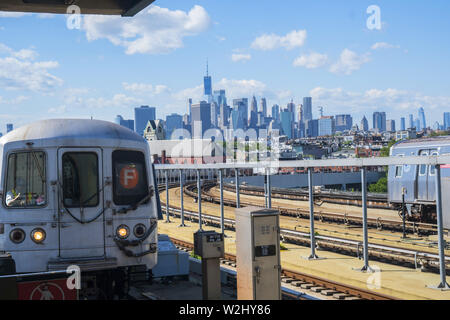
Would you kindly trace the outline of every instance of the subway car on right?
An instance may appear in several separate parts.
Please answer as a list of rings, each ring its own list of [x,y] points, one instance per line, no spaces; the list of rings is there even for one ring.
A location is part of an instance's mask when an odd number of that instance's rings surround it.
[[[408,220],[422,222],[436,223],[437,218],[436,213],[436,167],[428,165],[393,165],[389,166],[388,177],[388,200],[402,215],[402,205],[404,201]],[[440,155],[450,155],[450,136],[443,136],[399,141],[390,150],[390,156],[417,156]],[[450,164],[441,165],[442,205],[444,228],[450,229]]]

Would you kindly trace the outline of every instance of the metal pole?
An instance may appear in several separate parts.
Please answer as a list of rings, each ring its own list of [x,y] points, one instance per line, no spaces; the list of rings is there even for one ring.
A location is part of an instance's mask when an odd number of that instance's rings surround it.
[[[268,208],[272,208],[271,195],[271,181],[270,168],[267,168],[267,195],[268,199],[267,204]]]
[[[268,208],[268,201],[267,184],[267,174],[266,174],[265,173],[264,180],[264,196],[265,204],[265,208]],[[267,173],[267,170],[266,172]]]
[[[240,201],[239,178],[239,169],[236,168],[235,171],[235,179],[236,197],[236,208],[240,208]]]
[[[364,265],[360,271],[371,272],[372,270],[369,265],[368,246],[368,239],[367,216],[367,186],[366,173],[366,169],[365,167],[361,167],[361,180],[362,196],[363,218],[363,249]]]
[[[437,287],[437,289],[446,290],[450,290],[450,288],[446,281],[445,251],[446,244],[444,240],[443,231],[443,219],[442,210],[441,175],[441,169],[440,165],[436,165],[436,183],[435,181],[436,187],[436,207],[437,213],[438,235],[439,258],[440,264],[440,279],[441,277],[440,283]]]
[[[168,170],[165,170],[166,194],[166,223],[170,223],[169,212],[169,189]]]
[[[315,245],[316,247],[315,240],[314,218],[314,208],[313,181],[312,168],[308,168],[308,176],[309,196],[310,218],[310,234],[311,250],[311,254],[308,259],[318,259],[318,257],[315,252]]]
[[[224,211],[223,192],[223,170],[221,169],[219,169],[219,176],[220,194],[220,205],[221,223],[221,233],[225,235],[224,230],[225,230],[224,221]]]
[[[402,214],[403,232],[403,239],[407,238],[406,237],[406,220],[405,203],[405,188],[402,188]]]
[[[198,168],[197,173],[197,186],[198,194],[197,198],[198,206],[198,214],[199,230],[202,230],[202,220],[201,201],[201,182],[200,171]]]
[[[183,195],[184,189],[183,183],[184,185],[184,178],[183,171],[184,170],[180,169],[180,175],[179,179],[180,183],[180,196],[181,214],[181,222],[180,227],[184,227],[185,226],[184,219],[184,193]]]

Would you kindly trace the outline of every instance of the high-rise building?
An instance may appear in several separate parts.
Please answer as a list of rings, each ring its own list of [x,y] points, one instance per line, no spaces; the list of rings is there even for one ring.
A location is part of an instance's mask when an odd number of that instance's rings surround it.
[[[258,110],[257,109],[257,102],[255,96],[253,96],[251,104],[250,112],[249,127],[252,128],[256,128],[258,120],[257,117]]]
[[[182,129],[183,127],[183,118],[181,115],[174,113],[170,114],[172,115],[167,115],[166,118],[166,139],[172,139],[172,133],[177,129]]]
[[[366,119],[365,115],[361,121],[361,123],[360,130],[363,131],[367,131],[369,130],[369,126],[367,118]]]
[[[403,131],[406,130],[406,119],[403,117],[401,117],[401,128],[399,128]]]
[[[314,120],[308,120],[305,125],[305,129],[306,137],[310,138],[312,137],[316,137],[319,135],[319,131],[318,120],[316,119],[312,119]]]
[[[287,109],[282,111],[281,111],[280,115],[281,125],[281,129],[284,135],[286,135],[289,139],[293,139],[294,135],[294,128],[292,120],[292,112],[291,112]]]
[[[272,107],[272,112],[271,114],[273,119],[276,123],[280,121],[280,109],[279,105],[275,104]]]
[[[426,122],[425,115],[423,107],[419,108],[418,114],[420,123],[421,130],[422,129],[426,129],[427,127]]]
[[[379,133],[386,132],[386,113],[384,112],[374,112],[373,115],[373,129]]]
[[[318,121],[318,132],[319,136],[323,136],[332,135],[335,133],[335,119],[331,116],[322,116]]]
[[[6,133],[8,133],[12,131],[13,131],[13,125],[12,123],[8,123],[7,125],[6,123]]]
[[[304,97],[303,100],[303,112],[304,122],[308,121],[313,119],[312,110],[312,98],[310,97]]]
[[[296,112],[296,106],[292,99],[291,102],[287,104],[286,110],[287,109],[290,113],[291,111],[291,118],[292,116],[291,120],[292,124],[294,124],[296,120],[296,116],[295,118]]]
[[[260,105],[260,110],[262,113],[263,117],[267,117],[267,103],[266,98],[261,98]]]
[[[351,116],[351,115],[346,114],[342,114],[340,115],[336,115],[335,120],[336,131],[340,131],[351,130],[351,129],[353,125],[353,120]]]
[[[191,112],[192,102],[192,98],[189,98],[188,101],[188,120],[187,118],[188,122],[186,123],[190,124],[191,122]]]
[[[156,120],[156,107],[142,106],[134,109],[135,119],[135,130],[138,134],[143,135],[145,129],[148,123],[148,121],[152,120]]]
[[[421,123],[419,119],[417,117],[414,122],[414,127],[415,127],[417,131],[421,131],[422,130],[421,125]]]
[[[218,126],[219,122],[219,114],[220,110],[219,109],[219,105],[214,101],[212,102],[211,103],[211,126],[215,128]]]
[[[114,121],[116,124],[129,128],[129,129],[134,131],[134,120],[125,120],[121,115],[117,115]]]
[[[218,106],[221,106],[222,104],[226,105],[227,103],[226,94],[225,90],[221,89],[222,90],[215,90],[214,93],[213,98],[214,96],[214,102],[216,102]]]
[[[232,121],[232,125],[233,129],[241,129],[245,130],[247,129],[248,121],[248,100],[247,98],[244,98],[240,99],[234,99],[233,102]]]
[[[202,124],[201,125],[202,130],[201,131],[202,137],[206,130],[207,130],[211,128],[211,104],[205,101],[201,101],[201,102],[197,104],[193,104],[191,109],[192,113],[191,126],[192,130],[196,130],[195,129],[198,125]],[[193,135],[197,135],[200,133],[198,132],[193,132]],[[199,138],[198,136],[195,137]]]
[[[443,115],[443,128],[444,130],[448,130],[450,127],[450,112],[444,112]]]
[[[386,125],[386,131],[389,132],[395,132],[396,130],[395,124],[395,120],[387,120]]]
[[[206,75],[204,78],[204,95],[208,97],[211,97],[212,95],[212,83],[211,76],[209,76],[208,64],[207,62],[206,71]]]
[[[221,104],[219,107],[219,126],[220,128],[224,128],[228,126],[229,122],[230,112],[230,108],[229,106],[225,104]]]
[[[413,115],[411,114],[409,114],[409,127],[410,129],[415,128],[415,124],[414,122]]]

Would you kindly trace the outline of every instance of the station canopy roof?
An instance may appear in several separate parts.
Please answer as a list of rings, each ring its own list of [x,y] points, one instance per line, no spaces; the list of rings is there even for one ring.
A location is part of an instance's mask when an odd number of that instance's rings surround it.
[[[21,12],[48,13],[54,13],[67,14],[67,8],[71,5],[77,5],[81,10],[81,14],[97,14],[112,15],[133,16],[155,1],[156,0],[0,0],[0,11]]]

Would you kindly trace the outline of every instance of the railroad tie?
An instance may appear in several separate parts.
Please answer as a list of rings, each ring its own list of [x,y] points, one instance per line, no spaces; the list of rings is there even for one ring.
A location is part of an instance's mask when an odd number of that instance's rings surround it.
[[[300,287],[302,284],[306,284],[306,282],[299,280],[295,280],[290,283],[290,284],[296,287]]]
[[[353,295],[345,293],[335,293],[337,294],[333,294],[333,298],[340,299],[338,300],[343,300],[349,298],[349,297],[353,297]]]
[[[318,293],[324,290],[326,290],[326,288],[318,286],[314,287],[311,287],[310,290],[314,292]]]
[[[314,284],[308,283],[303,283],[305,284],[302,284],[299,286],[303,289],[309,289],[315,286]]]
[[[281,281],[284,283],[290,283],[294,281],[295,280],[289,277],[283,276],[282,278],[281,276]]]
[[[329,289],[326,290],[322,290],[321,293],[320,291],[321,295],[328,296],[334,296],[332,295],[337,294],[340,292],[335,290]]]

